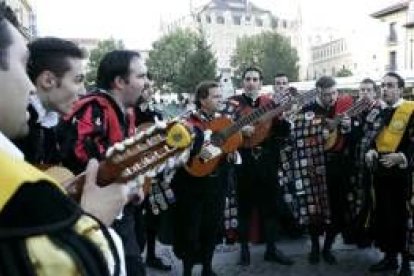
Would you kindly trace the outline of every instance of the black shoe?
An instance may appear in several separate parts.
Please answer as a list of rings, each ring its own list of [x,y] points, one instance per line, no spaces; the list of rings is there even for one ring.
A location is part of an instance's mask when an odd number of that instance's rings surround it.
[[[407,262],[407,263],[403,261],[402,265],[401,266],[400,272],[399,272],[398,276],[412,276],[411,267],[409,262]]]
[[[151,257],[153,258],[147,258],[146,263],[147,266],[152,268],[155,269],[163,271],[169,271],[172,269],[171,265],[165,264],[163,262],[161,258],[155,257]]]
[[[240,254],[240,259],[238,263],[238,265],[246,266],[250,265],[250,252],[248,247],[244,247],[242,246]]]
[[[293,265],[294,263],[294,261],[290,258],[284,254],[284,253],[277,249],[276,249],[272,251],[266,251],[264,255],[264,259],[265,261],[274,262],[284,265]]]
[[[309,253],[308,258],[308,260],[310,264],[318,264],[320,261],[320,255],[319,251],[313,250]]]
[[[202,272],[201,276],[217,276],[217,274],[211,269],[209,270],[202,270]]]
[[[325,262],[330,265],[333,265],[337,263],[336,257],[332,254],[330,250],[327,250],[322,252],[322,256]]]
[[[376,264],[372,265],[369,269],[370,272],[381,272],[394,271],[398,269],[398,262],[396,258],[385,258]]]

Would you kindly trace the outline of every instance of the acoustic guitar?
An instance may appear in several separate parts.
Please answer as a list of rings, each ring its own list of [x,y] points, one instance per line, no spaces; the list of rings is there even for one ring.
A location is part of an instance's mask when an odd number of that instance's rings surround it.
[[[161,172],[166,168],[171,168],[186,163],[189,157],[190,148],[194,135],[188,127],[175,121],[169,122],[159,122],[139,132],[135,135],[115,144],[107,150],[105,159],[99,163],[97,178],[97,185],[104,186],[114,183],[124,183],[135,179],[143,185],[147,177],[152,177]],[[45,172],[56,178],[63,186],[67,190],[68,194],[79,201],[85,180],[85,172],[74,177],[70,177],[65,169],[53,167],[47,169]]]
[[[354,117],[358,115],[366,110],[374,104],[367,97],[363,97],[352,105],[347,109],[343,112],[337,115],[331,119],[325,118],[325,122],[328,127],[329,135],[325,142],[324,149],[328,151],[334,148],[339,147],[343,144],[343,136],[338,133],[338,126],[342,120],[345,116],[350,117]]]
[[[197,177],[203,177],[213,172],[220,163],[224,155],[228,153],[233,152],[243,145],[243,139],[240,131],[244,126],[252,124],[260,120],[272,119],[274,116],[282,114],[286,110],[294,103],[301,104],[306,103],[315,97],[316,93],[316,90],[312,90],[296,96],[288,93],[280,96],[275,100],[271,100],[266,104],[241,117],[235,122],[225,116],[214,119],[207,123],[207,132],[211,132],[210,139],[202,147],[208,147],[212,145],[220,149],[221,150],[209,156],[206,156],[199,154],[190,159],[188,163],[185,166],[186,171],[191,175]],[[262,141],[267,137],[261,137]]]

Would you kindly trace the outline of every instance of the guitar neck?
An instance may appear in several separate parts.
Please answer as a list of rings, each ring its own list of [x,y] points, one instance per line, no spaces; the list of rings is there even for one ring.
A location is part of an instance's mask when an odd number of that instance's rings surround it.
[[[245,126],[254,123],[264,117],[269,116],[273,116],[282,113],[290,104],[295,103],[302,103],[316,95],[316,90],[311,90],[301,95],[297,95],[294,100],[290,95],[283,95],[278,97],[273,101],[267,104],[256,109],[251,113],[247,115],[242,117],[233,124],[219,133],[226,139],[238,132]]]
[[[346,116],[351,117],[353,117],[359,114],[365,110],[367,109],[368,104],[367,100],[364,100],[364,99],[357,102],[350,107],[344,112],[335,116],[333,119],[333,126],[336,128],[344,117]]]
[[[275,102],[270,102],[272,103],[267,104],[256,109],[251,113],[247,115],[242,117],[233,124],[227,128],[223,130],[221,134],[227,139],[227,138],[240,131],[244,126],[252,124],[256,122],[260,119],[265,115],[272,111],[275,113],[277,113],[283,110],[283,105],[276,104]]]

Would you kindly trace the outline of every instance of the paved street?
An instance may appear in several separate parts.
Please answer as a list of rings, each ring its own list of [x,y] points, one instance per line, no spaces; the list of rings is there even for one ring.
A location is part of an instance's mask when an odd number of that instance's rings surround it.
[[[234,246],[218,247],[215,255],[213,267],[216,272],[220,275],[230,276],[235,275],[241,276],[254,275],[281,275],[285,276],[298,275],[315,276],[319,275],[328,276],[334,275],[335,276],[350,275],[354,276],[367,275],[391,276],[396,274],[391,273],[387,274],[370,274],[366,271],[370,265],[378,260],[382,256],[374,249],[368,249],[358,250],[351,246],[345,246],[339,240],[334,247],[334,253],[338,260],[338,265],[326,265],[323,261],[318,265],[309,265],[307,261],[307,253],[310,247],[309,241],[305,238],[300,240],[279,242],[279,248],[294,258],[296,264],[291,267],[287,267],[274,264],[263,261],[264,246],[260,245],[252,246],[251,252],[252,254],[252,264],[248,267],[241,267],[237,265],[238,255],[238,247]],[[181,270],[180,263],[176,260],[169,247],[164,246],[159,248],[158,253],[173,263],[173,271],[170,273],[163,273],[148,269],[148,276],[163,275],[181,275]],[[194,275],[200,275],[200,267],[194,268]]]

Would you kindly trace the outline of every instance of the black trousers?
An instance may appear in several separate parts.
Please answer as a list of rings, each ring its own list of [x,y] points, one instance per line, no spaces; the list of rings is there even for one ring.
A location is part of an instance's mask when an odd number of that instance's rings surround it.
[[[113,228],[121,238],[124,248],[127,275],[137,275],[139,276],[146,275],[145,267],[142,261],[141,252],[140,248],[137,241],[135,230],[135,206],[129,204],[124,208],[123,213],[123,217],[119,220],[115,220],[112,226]]]
[[[374,220],[373,230],[374,234],[375,244],[384,252],[393,254],[397,253],[404,252],[406,248],[407,238],[407,224],[408,216],[407,201],[411,185],[410,175],[407,169],[399,169],[398,167],[388,168],[382,167],[379,163],[379,167],[374,176],[375,201]]]
[[[246,150],[242,154],[243,162],[240,166],[236,166],[239,225],[240,243],[248,243],[250,219],[254,208],[258,209],[259,215],[264,224],[264,233],[266,242],[270,244],[276,240],[277,226],[277,222],[281,220],[286,214],[286,206],[283,201],[281,189],[278,183],[277,178],[278,152],[273,152],[263,153],[256,158]]]
[[[172,208],[173,222],[173,250],[176,256],[185,262],[195,264],[195,263],[210,264],[212,259],[223,217],[225,196],[226,180],[225,174],[227,170],[220,170],[217,175],[198,178],[189,176],[183,168],[176,173],[172,183],[176,198],[176,205]]]

